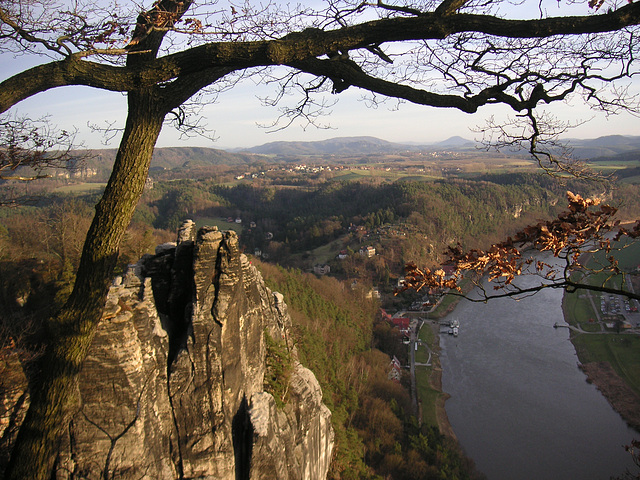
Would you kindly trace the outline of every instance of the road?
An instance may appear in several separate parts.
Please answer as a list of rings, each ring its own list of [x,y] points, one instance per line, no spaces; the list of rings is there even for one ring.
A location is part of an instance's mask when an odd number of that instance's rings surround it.
[[[415,327],[411,328],[409,349],[410,347],[410,353],[409,357],[410,361],[411,392],[412,403],[412,407],[415,414],[416,418],[419,418],[419,414],[417,394],[417,385],[415,373],[415,354],[417,342],[417,332],[419,328]]]

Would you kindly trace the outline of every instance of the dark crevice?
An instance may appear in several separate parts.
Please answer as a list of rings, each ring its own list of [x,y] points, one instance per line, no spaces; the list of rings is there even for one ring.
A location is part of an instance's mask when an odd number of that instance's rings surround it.
[[[169,443],[170,453],[170,457],[173,461],[175,458],[175,465],[177,470],[178,478],[180,480],[184,478],[184,472],[180,434],[179,424],[175,414],[175,408],[173,402],[173,396],[171,390],[171,382],[168,381],[168,398],[171,409],[172,419],[174,424],[174,428],[176,433],[175,440],[175,444],[177,447],[177,451],[175,457],[173,453],[174,442],[170,441]]]
[[[233,419],[232,426],[232,432],[235,462],[235,476],[236,480],[250,480],[250,475],[254,430],[250,419],[249,412],[248,403],[244,395],[239,408]]]
[[[184,241],[177,247],[171,273],[171,289],[168,301],[169,305],[169,314],[172,331],[169,335],[169,346],[168,363],[170,366],[180,350],[186,347],[188,336],[191,329],[191,316],[193,308],[193,298],[195,290],[193,264],[193,241]]]
[[[169,348],[167,360],[168,373],[170,374],[172,365],[179,352],[186,347],[188,337],[191,327],[191,317],[193,305],[194,284],[193,277],[193,242],[183,242],[178,247],[167,250],[145,260],[143,267],[143,275],[151,278],[155,303],[159,314],[164,319],[163,326],[167,331],[169,339]]]
[[[218,317],[216,313],[216,310],[220,293],[220,280],[222,273],[222,269],[223,253],[226,249],[224,237],[220,244],[217,252],[216,259],[215,273],[212,281],[214,296],[212,303],[211,312],[211,316],[215,323],[221,328],[223,326]]]
[[[74,466],[73,470],[69,472],[69,480],[74,480],[77,476],[78,463],[77,460],[77,445],[76,438],[74,434],[74,421],[72,420],[69,424],[69,444],[71,464]]]
[[[175,413],[174,400],[170,382],[171,368],[180,351],[186,348],[189,335],[192,329],[192,322],[193,296],[195,291],[193,265],[193,253],[194,247],[192,241],[184,241],[177,247],[169,249],[149,258],[145,259],[143,266],[143,276],[151,278],[155,305],[169,338],[169,347],[167,357],[167,389],[176,435],[175,445],[170,441],[171,455],[174,462],[179,480],[184,478],[184,472],[179,423]],[[176,446],[178,451],[173,451]]]

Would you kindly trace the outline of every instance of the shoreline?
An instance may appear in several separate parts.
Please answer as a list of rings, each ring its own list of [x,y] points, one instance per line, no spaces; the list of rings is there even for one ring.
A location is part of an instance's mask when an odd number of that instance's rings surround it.
[[[618,374],[610,363],[606,361],[602,361],[586,362],[583,354],[573,341],[578,334],[571,330],[569,338],[578,359],[578,367],[585,375],[585,381],[594,385],[607,401],[614,411],[616,411],[629,426],[640,433],[640,397]],[[565,323],[571,326],[570,317],[566,310],[565,297],[563,294],[562,303],[562,312]]]
[[[448,418],[446,410],[446,401],[452,396],[442,390],[442,368],[439,354],[435,358],[434,368],[429,378],[429,383],[432,388],[440,393],[434,404],[437,425],[440,433],[451,438],[459,445],[458,439]],[[465,297],[457,297],[454,301],[432,318],[440,320],[445,318],[454,311],[458,303]],[[438,352],[440,351],[440,338],[439,327],[432,325],[437,343],[436,347]],[[462,293],[467,295],[473,288],[473,281],[469,284],[465,285]]]
[[[442,367],[440,361],[440,354],[433,356],[432,360],[433,364],[433,368],[428,381],[430,387],[439,393],[434,405],[437,426],[441,434],[446,436],[454,440],[459,445],[458,439],[448,418],[446,410],[446,401],[452,396],[442,390]],[[458,297],[444,309],[436,313],[432,311],[431,320],[440,320],[446,318],[456,307],[463,297]],[[435,351],[440,352],[440,338],[438,323],[430,325],[434,332],[434,338],[437,340],[431,348]],[[464,286],[463,293],[467,293],[474,288],[472,284]],[[436,311],[437,305],[434,309]]]
[[[629,427],[640,433],[640,395],[618,374],[613,366],[607,361],[597,361],[587,362],[584,354],[576,345],[574,340],[578,334],[571,330],[569,338],[578,358],[578,366],[585,375],[587,382],[593,384],[604,397],[612,408],[619,414]],[[570,321],[571,317],[566,310],[566,291],[562,298],[562,310],[565,323],[572,325]],[[584,253],[579,260],[586,265],[593,253]],[[630,275],[631,281],[634,286],[640,284],[640,276]],[[638,287],[631,286],[631,292]],[[623,221],[621,225],[627,223]],[[631,224],[636,222],[631,220]]]
[[[580,357],[578,350],[573,342],[574,334],[572,333],[569,338],[580,361],[578,367],[585,375],[585,381],[594,385],[605,398],[611,406],[625,421],[630,427],[640,433],[640,396],[619,376],[608,362],[592,362],[584,363]],[[455,433],[446,413],[446,402],[451,396],[442,390],[442,369],[439,355],[437,355],[432,373],[429,378],[429,385],[440,393],[435,403],[437,425],[441,433],[452,438],[457,441]],[[438,318],[444,318],[455,309],[458,302],[453,302]],[[568,322],[563,301],[563,318]],[[436,346],[439,351],[440,345],[440,337],[436,331],[438,342]]]
[[[437,425],[440,433],[453,439],[458,443],[458,439],[448,418],[445,406],[446,402],[451,396],[447,393],[443,391],[442,384],[442,368],[439,355],[431,357],[434,364],[431,375],[429,377],[429,383],[431,387],[439,393],[434,405]],[[437,335],[438,343],[437,347],[440,352],[440,337],[438,332]]]
[[[633,429],[640,433],[640,410],[638,407],[640,404],[640,396],[628,386],[620,376],[615,371],[609,362],[592,362],[584,364],[579,364],[579,368],[585,373],[587,382],[595,385],[611,406],[626,422]]]
[[[440,340],[439,329],[435,323],[428,326],[434,331],[434,338],[438,340],[436,345],[435,341],[431,348],[439,354],[432,356],[432,371],[428,378],[428,383],[431,388],[439,393],[435,401],[434,406],[437,426],[440,433],[452,439],[459,444],[457,437],[448,418],[445,406],[446,402],[451,396],[447,393],[443,391],[442,384],[442,368],[439,355],[440,349]],[[447,313],[456,308],[450,306]]]

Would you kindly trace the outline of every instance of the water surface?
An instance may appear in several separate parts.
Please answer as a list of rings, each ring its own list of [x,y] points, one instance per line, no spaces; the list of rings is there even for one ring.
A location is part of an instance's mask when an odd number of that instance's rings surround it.
[[[562,291],[549,289],[517,302],[511,299],[493,300],[485,304],[463,300],[447,319],[459,319],[461,332],[457,338],[446,334],[441,336],[443,376],[443,389],[452,396],[445,404],[448,417],[463,448],[489,480],[606,479],[620,474],[634,465],[623,447],[640,434],[629,428],[594,386],[585,381],[585,376],[577,367],[578,360],[566,328],[552,328],[556,322],[564,323],[561,307]]]

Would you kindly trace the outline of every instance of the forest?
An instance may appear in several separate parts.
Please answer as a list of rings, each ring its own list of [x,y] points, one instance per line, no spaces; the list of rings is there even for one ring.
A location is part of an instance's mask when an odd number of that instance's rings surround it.
[[[216,178],[159,180],[146,189],[121,247],[118,272],[160,243],[174,240],[176,227],[183,219],[194,218],[201,225],[211,222],[240,229],[241,244],[259,268],[270,287],[284,294],[292,315],[296,343],[302,362],[314,371],[322,387],[326,403],[332,411],[337,445],[331,472],[332,478],[454,479],[480,477],[452,440],[431,424],[419,424],[411,409],[406,380],[398,384],[387,377],[391,354],[401,355],[400,340],[379,318],[378,307],[411,301],[413,297],[396,298],[391,294],[404,264],[410,261],[438,265],[447,246],[458,243],[468,248],[489,244],[538,219],[552,217],[563,205],[564,192],[569,188],[587,195],[603,194],[601,185],[528,173],[484,174],[476,179],[456,178],[416,182],[328,181],[315,185],[223,184]],[[36,356],[44,337],[43,320],[63,304],[70,291],[95,200],[95,193],[45,194],[35,205],[0,210],[0,309],[3,349],[18,342],[24,347],[24,357]],[[620,204],[623,216],[640,209],[640,193],[636,184],[619,184],[603,193],[610,202]],[[331,276],[320,278],[308,272],[318,260],[332,265]],[[374,245],[378,254],[371,259],[356,254],[363,245]],[[384,293],[382,300],[372,299],[366,293],[375,285]],[[347,251],[347,259],[334,258],[341,251]],[[361,288],[348,288],[355,279]]]

